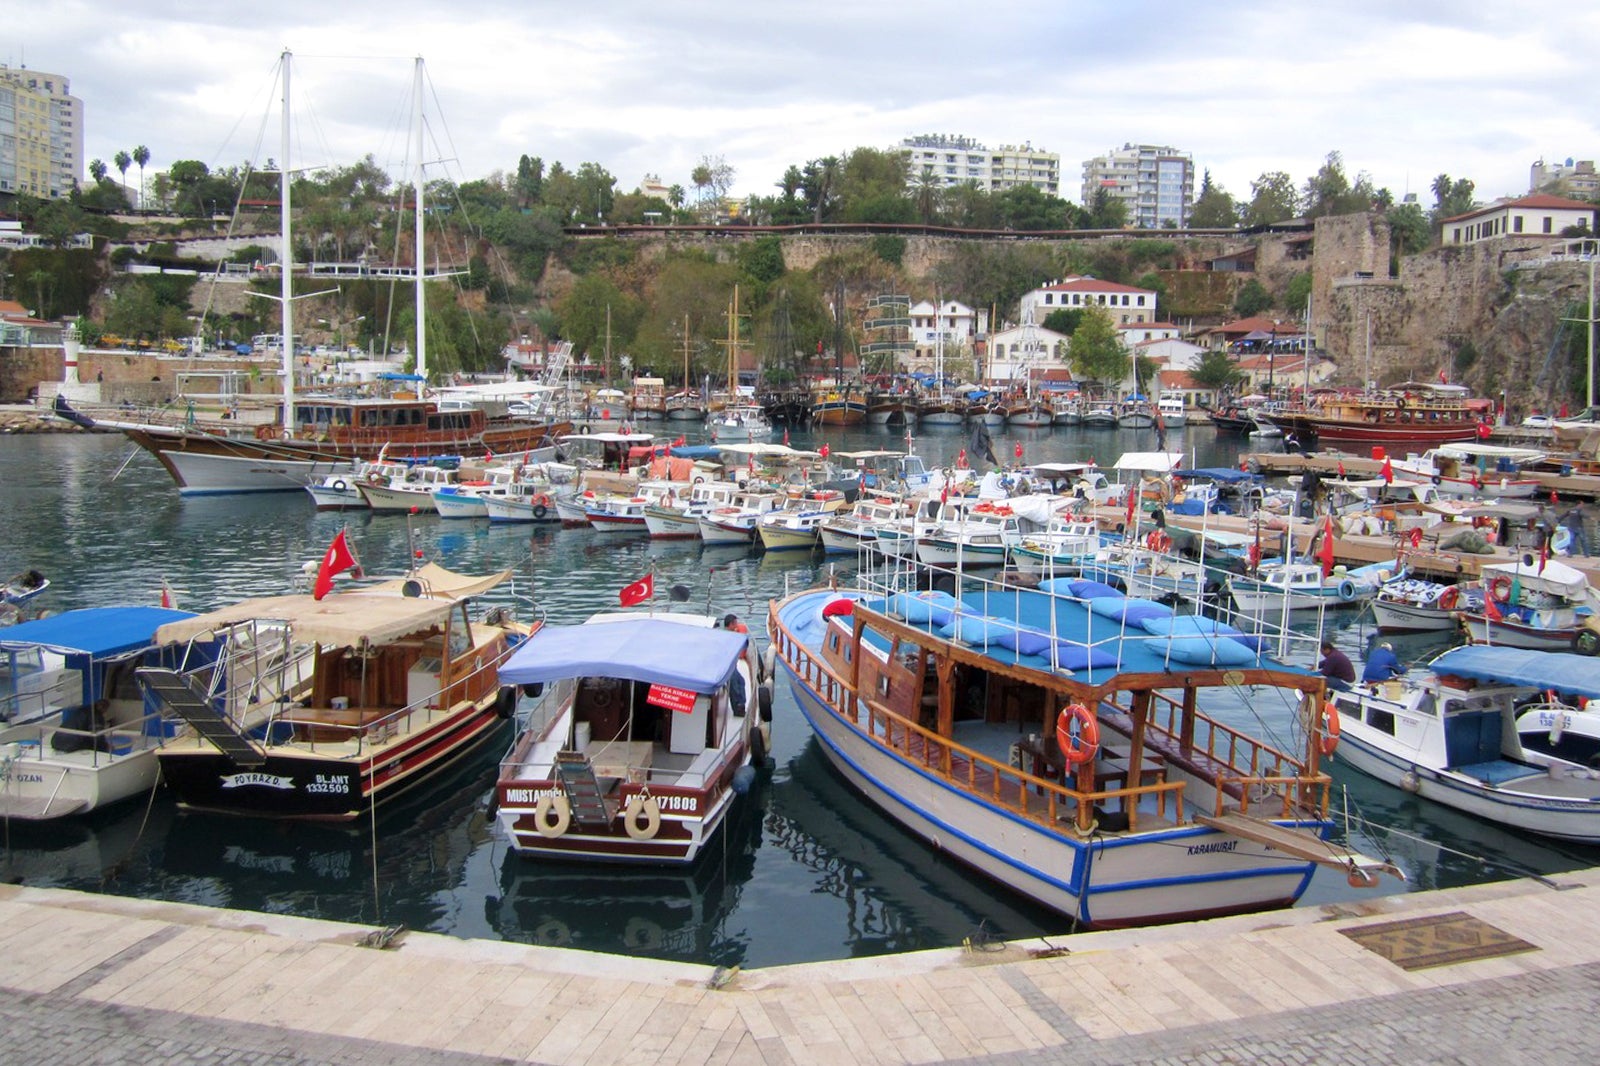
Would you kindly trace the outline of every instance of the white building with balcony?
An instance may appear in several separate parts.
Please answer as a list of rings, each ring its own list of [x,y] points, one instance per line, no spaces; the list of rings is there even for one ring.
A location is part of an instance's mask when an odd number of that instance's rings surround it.
[[[1182,229],[1187,227],[1194,194],[1194,167],[1190,154],[1168,146],[1125,144],[1123,148],[1083,162],[1082,204],[1091,207],[1097,192],[1103,190],[1126,205],[1128,223],[1138,228]]]
[[[1074,276],[1056,280],[1027,293],[1021,298],[1019,318],[1024,321],[1042,323],[1051,312],[1062,309],[1081,309],[1091,306],[1098,306],[1104,309],[1117,326],[1156,322],[1157,294],[1153,291],[1085,276]]]
[[[971,182],[990,193],[1024,185],[1031,185],[1052,196],[1061,195],[1059,154],[1035,148],[1030,144],[1006,145],[991,149],[971,138],[956,135],[927,134],[904,138],[898,148],[908,156],[907,180],[914,186],[925,173],[938,186],[947,188]]]
[[[987,364],[982,374],[988,383],[1024,383],[1031,372],[1036,377],[1042,377],[1044,371],[1068,367],[1069,338],[1063,334],[1037,326],[1023,325],[997,331],[990,339]]]
[[[910,337],[916,359],[933,358],[941,343],[947,356],[961,349],[970,350],[977,335],[980,318],[972,308],[957,301],[946,300],[936,303],[924,300],[913,304],[909,309]]]

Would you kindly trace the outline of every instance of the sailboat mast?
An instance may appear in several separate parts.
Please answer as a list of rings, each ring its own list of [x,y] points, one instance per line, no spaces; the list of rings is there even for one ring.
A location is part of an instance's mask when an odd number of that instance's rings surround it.
[[[734,290],[730,314],[730,333],[728,363],[728,384],[729,404],[735,403],[737,395],[737,354],[739,339],[739,289],[736,283]]]
[[[416,274],[415,282],[416,330],[416,371],[425,386],[428,375],[425,326],[426,306],[423,247],[424,233],[423,124],[422,120],[423,94],[423,60],[420,56],[415,59],[413,132],[415,149],[414,174],[415,197],[414,252]]]
[[[294,337],[292,309],[291,176],[290,83],[291,53],[286,49],[281,56],[281,76],[282,86],[280,188],[281,228],[280,270],[282,364],[283,368],[283,428],[286,435],[293,436],[295,429]]]

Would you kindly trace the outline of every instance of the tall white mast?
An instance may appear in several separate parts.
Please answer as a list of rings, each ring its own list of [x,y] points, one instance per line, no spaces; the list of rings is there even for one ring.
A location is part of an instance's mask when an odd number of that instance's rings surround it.
[[[291,205],[292,169],[291,165],[290,90],[291,53],[286,49],[281,56],[281,79],[282,85],[280,182],[281,238],[280,260],[281,270],[281,306],[283,378],[283,428],[286,435],[291,436],[295,433],[294,337],[292,308],[293,292],[292,278]]]
[[[416,272],[415,283],[416,331],[416,371],[425,387],[428,372],[425,328],[426,302],[424,280],[424,185],[423,162],[423,59],[419,56],[415,61],[413,133],[415,144],[414,177],[415,201],[414,251]]]

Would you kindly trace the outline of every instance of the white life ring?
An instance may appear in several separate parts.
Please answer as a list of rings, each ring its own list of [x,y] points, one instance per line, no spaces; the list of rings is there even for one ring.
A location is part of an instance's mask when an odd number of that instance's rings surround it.
[[[331,486],[333,491],[342,493],[348,490],[347,484],[344,480],[340,479],[334,481]]]
[[[538,800],[535,811],[535,824],[538,831],[543,837],[552,838],[562,836],[570,826],[571,808],[565,793],[544,793]],[[549,819],[554,813],[554,823]]]
[[[645,792],[630,798],[623,812],[624,825],[629,836],[636,840],[646,840],[653,839],[659,831],[661,819],[661,810],[659,800]],[[640,825],[641,813],[644,820]]]

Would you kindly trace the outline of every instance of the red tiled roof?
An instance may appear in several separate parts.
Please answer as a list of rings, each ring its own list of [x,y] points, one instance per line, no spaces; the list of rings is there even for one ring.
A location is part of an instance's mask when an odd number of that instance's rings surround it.
[[[1160,384],[1163,389],[1201,389],[1210,387],[1197,382],[1189,371],[1164,370],[1159,373]]]
[[[1229,335],[1234,334],[1242,335],[1257,331],[1286,337],[1298,335],[1301,331],[1297,323],[1281,320],[1275,321],[1264,316],[1252,316],[1209,328],[1208,333]]]
[[[1270,370],[1277,374],[1288,372],[1298,372],[1304,369],[1304,356],[1292,353],[1278,353],[1274,355],[1260,354],[1242,356],[1236,360],[1237,367],[1243,371],[1255,370],[1260,371]]]
[[[1456,216],[1441,220],[1447,223],[1476,217],[1511,208],[1523,208],[1533,210],[1596,210],[1596,204],[1542,193],[1537,193],[1512,200],[1499,202]]]
[[[1175,330],[1179,328],[1176,324],[1165,322],[1145,322],[1143,323],[1129,323],[1119,324],[1115,327],[1120,330]]]
[[[1118,283],[1085,277],[1077,277],[1043,286],[1040,291],[1055,292],[1102,292],[1154,294],[1151,290],[1146,290]]]

